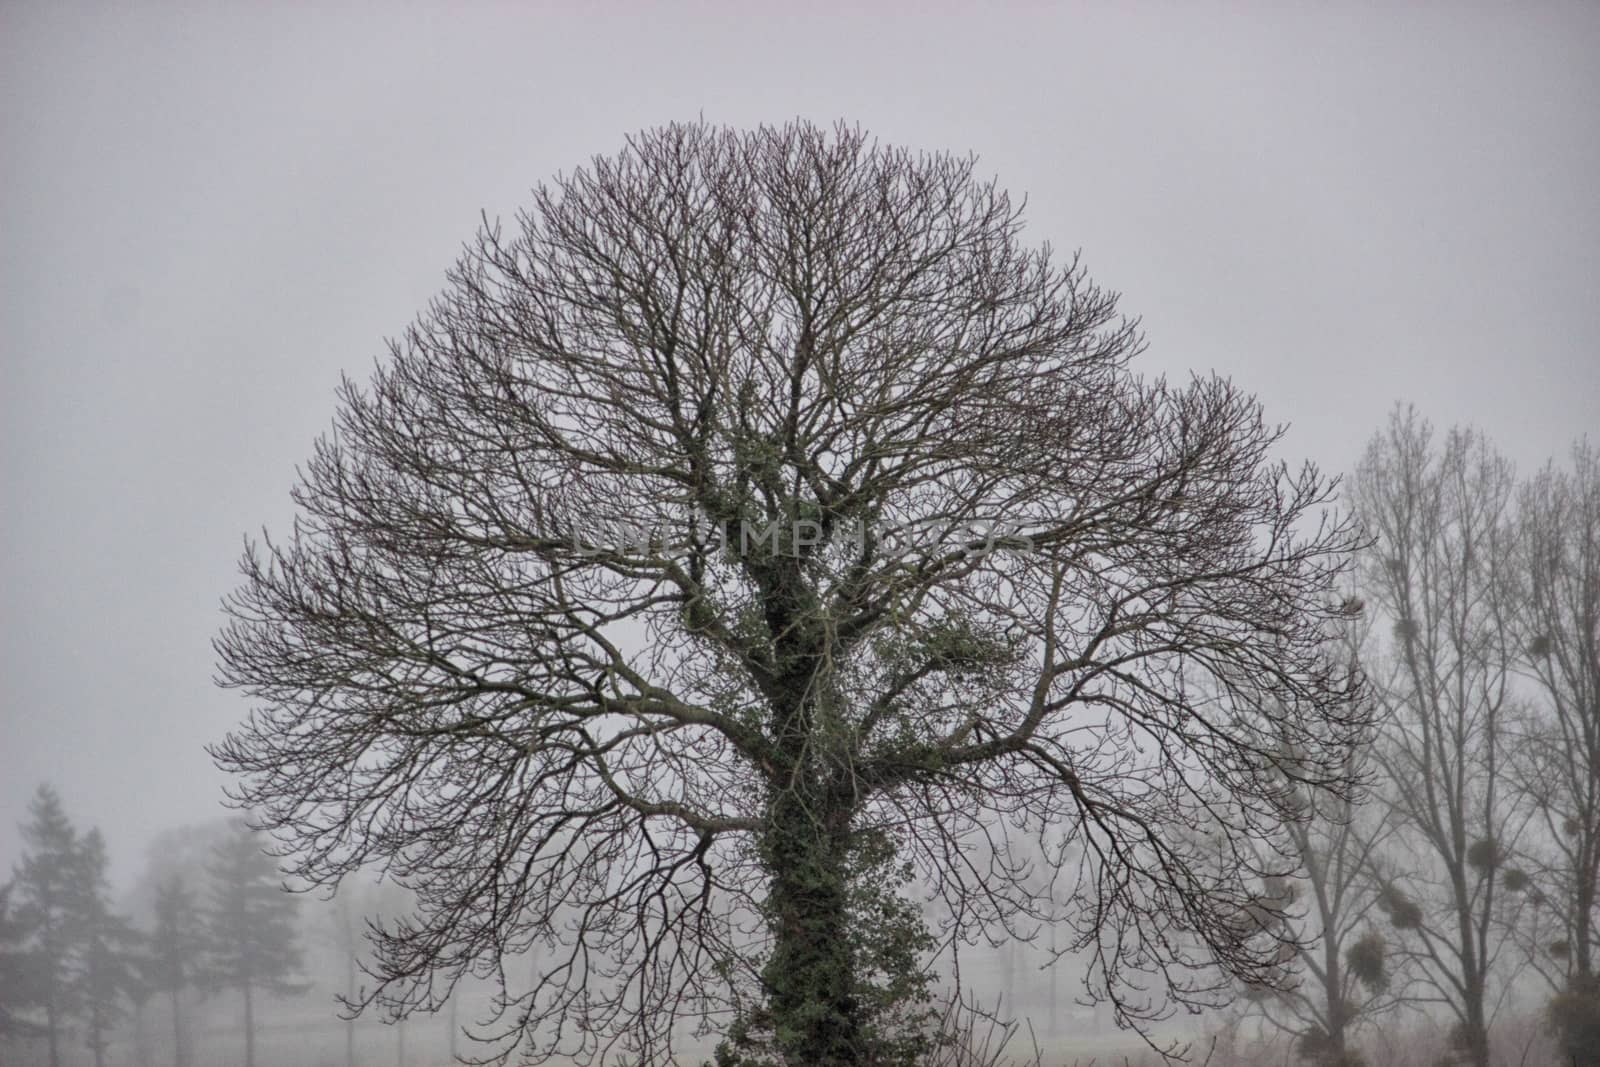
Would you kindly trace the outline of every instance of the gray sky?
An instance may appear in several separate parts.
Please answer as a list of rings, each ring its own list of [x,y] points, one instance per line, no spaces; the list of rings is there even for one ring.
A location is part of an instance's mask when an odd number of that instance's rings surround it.
[[[19,855],[16,826],[38,781],[56,782],[75,816],[106,830],[118,882],[130,880],[155,830],[217,814],[220,779],[201,750],[244,712],[240,698],[212,689],[210,642],[245,531],[285,525],[293,470],[330,419],[340,370],[360,376],[434,291],[481,211],[509,217],[536,182],[619,147],[626,132],[698,114],[719,123],[848,118],[889,142],[979,154],[981,169],[1030,199],[1030,235],[1084,253],[1091,274],[1146,323],[1151,372],[1220,371],[1259,394],[1273,417],[1293,423],[1287,451],[1345,470],[1397,399],[1415,400],[1436,423],[1476,422],[1526,469],[1600,425],[1600,9],[1591,3],[1381,11],[1377,5],[1278,6],[882,6],[870,14],[755,14],[735,4],[575,8],[298,6],[292,15],[225,4],[97,13],[85,4],[8,4],[0,13],[0,470],[0,877]]]

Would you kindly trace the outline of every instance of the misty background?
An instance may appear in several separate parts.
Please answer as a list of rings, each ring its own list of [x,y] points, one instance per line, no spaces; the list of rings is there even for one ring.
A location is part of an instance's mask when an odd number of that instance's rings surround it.
[[[1476,424],[1526,471],[1600,428],[1600,126],[1600,7],[1580,4],[1443,8],[1044,5],[820,7],[805,15],[719,4],[435,8],[317,5],[280,13],[233,7],[9,4],[0,9],[0,428],[0,687],[0,870],[20,858],[17,827],[39,782],[57,785],[74,821],[104,830],[113,886],[130,886],[159,831],[219,817],[222,780],[203,751],[245,713],[240,698],[212,688],[210,643],[246,532],[286,528],[294,469],[330,422],[340,373],[364,379],[384,346],[424,306],[481,216],[511,217],[536,183],[619,148],[626,134],[680,118],[744,127],[796,117],[857,123],[889,144],[978,154],[981,172],[1028,201],[1026,238],[1083,251],[1089,274],[1145,325],[1145,373],[1221,372],[1262,398],[1268,417],[1292,424],[1282,454],[1347,471],[1396,400],[1411,400],[1438,425]]]

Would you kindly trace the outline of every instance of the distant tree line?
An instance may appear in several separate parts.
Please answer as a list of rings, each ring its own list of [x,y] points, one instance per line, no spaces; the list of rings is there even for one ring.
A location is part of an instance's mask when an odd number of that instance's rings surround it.
[[[1262,886],[1262,916],[1298,946],[1280,979],[1246,987],[1248,1013],[1295,1042],[1298,1061],[1318,1067],[1360,1067],[1372,1062],[1357,1049],[1376,1020],[1423,1008],[1448,1021],[1441,1066],[1529,1062],[1527,1049],[1496,1051],[1496,1025],[1537,1001],[1562,1065],[1600,1066],[1600,566],[1600,454],[1587,440],[1575,444],[1566,463],[1553,462],[1523,480],[1481,432],[1462,428],[1440,435],[1412,409],[1397,409],[1387,428],[1371,441],[1346,496],[1370,537],[1346,599],[1349,651],[1368,677],[1380,728],[1361,768],[1369,789],[1361,804],[1313,800],[1310,822],[1290,829],[1298,873]]]
[[[60,1067],[70,1042],[81,1042],[92,1051],[96,1067],[103,1067],[114,1027],[132,1017],[141,1019],[150,1001],[163,1000],[170,1016],[174,1063],[181,1067],[193,1064],[181,993],[196,986],[237,991],[243,1002],[245,1064],[255,1067],[253,1004],[258,994],[295,992],[300,962],[296,922],[297,898],[282,889],[275,860],[264,852],[256,835],[238,821],[212,847],[202,872],[166,873],[154,887],[153,918],[143,930],[111,905],[105,844],[98,828],[82,833],[71,822],[55,789],[40,786],[21,831],[25,851],[9,882],[0,886],[0,1038],[9,1046],[44,1050],[50,1067]]]

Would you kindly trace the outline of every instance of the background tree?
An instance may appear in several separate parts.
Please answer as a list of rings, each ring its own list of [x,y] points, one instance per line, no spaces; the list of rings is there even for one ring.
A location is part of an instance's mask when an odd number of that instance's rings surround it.
[[[1533,713],[1513,767],[1521,792],[1534,803],[1539,833],[1524,850],[1530,862],[1518,878],[1530,882],[1541,908],[1530,958],[1558,995],[1552,1011],[1575,1059],[1600,1063],[1600,870],[1600,454],[1585,440],[1572,448],[1570,468],[1550,464],[1521,488],[1517,530],[1517,667],[1533,686]]]
[[[1246,987],[1247,998],[1269,1026],[1291,1035],[1302,1059],[1319,1067],[1361,1067],[1365,1063],[1354,1042],[1359,1031],[1396,1007],[1405,977],[1398,972],[1392,933],[1384,929],[1381,888],[1374,876],[1375,863],[1390,829],[1384,814],[1345,798],[1307,795],[1310,818],[1286,827],[1297,869],[1292,877],[1271,877],[1263,886],[1260,921],[1285,927],[1284,980]]]
[[[87,1043],[93,1053],[96,1067],[104,1067],[111,1031],[126,1015],[124,1000],[137,994],[141,980],[136,965],[141,945],[139,937],[130,922],[110,909],[105,842],[97,827],[86,834],[78,846],[77,875],[73,887],[74,903],[71,924],[80,951],[71,977],[75,998],[84,1017]]]
[[[27,930],[17,916],[13,903],[15,881],[0,885],[0,1041],[38,1036],[42,1030],[30,1015],[39,1004],[35,976],[35,966],[28,948]]]
[[[209,873],[218,846],[238,832],[231,818],[224,817],[165,829],[155,834],[146,846],[144,862],[127,894],[127,910],[150,935],[143,957],[149,994],[160,997],[167,1020],[161,1027],[170,1031],[176,1067],[189,1067],[193,1052],[192,1020],[195,1000],[208,989],[203,981],[206,938],[205,910],[209,902]]]
[[[1358,535],[1319,513],[1331,490],[1320,474],[1267,461],[1278,435],[1249,396],[1213,377],[1175,387],[1129,370],[1141,339],[1078,264],[1022,244],[1020,210],[967,160],[883,147],[856,130],[795,125],[741,133],[688,124],[647,133],[536,195],[510,232],[488,225],[367,387],[346,383],[334,433],[320,443],[295,494],[301,513],[290,539],[250,545],[218,647],[221,680],[254,698],[252,717],[213,752],[267,826],[293,845],[295,875],[325,886],[375,860],[419,894],[416,921],[382,939],[380,1002],[432,1009],[465,972],[505,981],[496,960],[538,946],[533,987],[506,992],[503,1035],[533,1059],[629,1048],[650,1064],[665,1060],[677,1015],[715,1017],[746,1051],[812,1067],[912,1061],[926,1052],[927,956],[934,945],[1056,923],[1122,1021],[1138,1023],[1270,971],[1279,946],[1243,921],[1262,874],[1255,849],[1289,819],[1287,783],[1343,789],[1347,750],[1368,728],[1351,669],[1326,654],[1333,588]],[[913,890],[940,901],[938,928],[927,928]],[[1029,844],[1024,860],[996,830]]]
[[[240,991],[244,1011],[245,1067],[255,1067],[255,997],[258,992],[285,996],[303,989],[296,979],[301,963],[296,924],[297,900],[283,888],[275,860],[263,851],[261,840],[241,822],[216,846],[210,869],[210,902],[205,914],[207,933],[207,980]]]
[[[331,917],[334,937],[344,966],[345,988],[339,999],[344,1008],[346,1031],[346,1061],[352,1066],[355,1062],[355,1021],[362,1003],[362,977],[372,977],[382,981],[383,973],[375,968],[369,951],[374,941],[381,943],[385,930],[396,930],[406,923],[415,906],[414,895],[395,882],[378,878],[359,879],[349,878],[342,883],[335,898]],[[403,1067],[407,1061],[406,1018],[404,1013],[395,1012],[387,1020],[394,1028],[396,1062]]]
[[[1511,561],[1514,478],[1509,464],[1476,431],[1452,430],[1436,443],[1430,426],[1411,409],[1397,409],[1386,431],[1371,442],[1354,480],[1354,502],[1374,541],[1360,569],[1362,595],[1389,625],[1388,639],[1369,641],[1365,661],[1382,714],[1376,757],[1384,768],[1384,791],[1405,842],[1405,861],[1389,870],[1381,902],[1420,963],[1420,977],[1457,1017],[1456,1046],[1468,1063],[1489,1067],[1489,1024],[1494,1005],[1491,977],[1508,937],[1500,912],[1516,903],[1501,875],[1524,820],[1508,777],[1513,712],[1512,667],[1518,649],[1511,614]]]
[[[154,902],[154,916],[149,942],[149,966],[148,983],[153,990],[166,994],[170,1005],[175,1067],[187,1067],[190,1061],[188,1040],[182,1012],[182,992],[199,978],[205,961],[206,937],[195,893],[185,882],[175,876],[157,885]]]
[[[32,973],[31,990],[41,1010],[50,1066],[59,1067],[61,1060],[60,1046],[70,1019],[81,1008],[80,989],[73,981],[73,971],[78,959],[78,911],[81,864],[79,839],[53,787],[41,785],[29,807],[29,820],[21,827],[25,851],[15,874],[16,920],[25,932]]]
[[[153,1057],[148,1022],[148,1007],[159,992],[155,984],[156,963],[151,954],[145,933],[136,927],[132,928],[139,946],[130,953],[131,980],[126,991],[132,1024],[135,1056],[138,1067],[152,1067]],[[176,1067],[176,1049],[172,1066]]]
[[[344,1017],[346,1067],[356,1067],[356,1014],[354,1006],[359,1004],[361,961],[367,943],[364,938],[364,922],[356,901],[358,885],[354,879],[344,881],[332,902],[332,910],[328,917],[333,944],[337,946],[344,973],[344,989],[341,996],[346,1006]]]
[[[383,931],[401,931],[410,924],[415,905],[414,895],[393,881],[378,881],[367,893],[364,911],[366,922],[375,926],[379,932],[378,941],[382,941]],[[396,1012],[392,1019],[395,1032],[396,1062],[399,1067],[405,1067],[407,1060],[406,1012]],[[381,981],[384,975],[380,972],[373,976]]]

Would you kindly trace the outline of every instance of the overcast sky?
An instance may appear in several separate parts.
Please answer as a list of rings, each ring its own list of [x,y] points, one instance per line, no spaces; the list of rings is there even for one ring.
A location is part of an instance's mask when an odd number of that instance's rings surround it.
[[[1260,395],[1272,417],[1293,423],[1286,451],[1346,470],[1397,399],[1414,400],[1436,423],[1477,423],[1526,469],[1600,423],[1600,5],[1435,6],[1397,13],[1364,3],[1282,10],[1278,5],[878,6],[873,14],[751,14],[759,5],[424,8],[297,6],[292,14],[219,4],[97,10],[74,2],[0,7],[0,415],[4,493],[0,500],[0,876],[19,856],[16,827],[38,782],[57,783],[72,814],[108,833],[117,882],[130,880],[154,831],[219,814],[220,778],[201,749],[243,715],[241,698],[212,688],[210,643],[245,532],[285,525],[294,470],[330,419],[340,371],[364,377],[383,346],[423,306],[480,215],[512,215],[536,182],[618,148],[628,132],[685,117],[742,126],[797,117],[857,122],[886,142],[979,154],[982,170],[1028,198],[1031,237],[1083,252],[1091,274],[1145,322],[1151,372],[1220,371]]]

